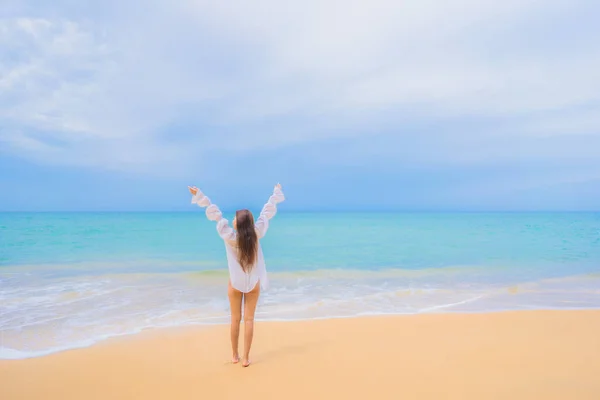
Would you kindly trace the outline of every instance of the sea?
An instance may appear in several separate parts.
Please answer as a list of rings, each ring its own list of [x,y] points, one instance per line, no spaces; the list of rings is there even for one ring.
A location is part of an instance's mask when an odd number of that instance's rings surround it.
[[[587,309],[600,307],[600,213],[299,213],[279,211],[262,242],[271,287],[261,295],[257,311],[258,321],[273,321],[432,313],[468,313],[544,309]],[[111,337],[164,327],[228,323],[227,274],[224,244],[216,233],[215,224],[199,212],[155,213],[0,213],[0,359],[16,359],[40,356],[72,348],[83,347]]]

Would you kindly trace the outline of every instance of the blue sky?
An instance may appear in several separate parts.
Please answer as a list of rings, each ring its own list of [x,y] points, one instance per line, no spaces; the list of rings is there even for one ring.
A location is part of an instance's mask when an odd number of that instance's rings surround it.
[[[274,184],[281,181],[288,197],[287,209],[449,210],[600,210],[600,46],[599,3],[595,1],[466,0],[348,1],[190,1],[54,2],[4,0],[0,12],[0,210],[189,210],[186,185],[196,184],[224,208],[255,207],[263,203]]]

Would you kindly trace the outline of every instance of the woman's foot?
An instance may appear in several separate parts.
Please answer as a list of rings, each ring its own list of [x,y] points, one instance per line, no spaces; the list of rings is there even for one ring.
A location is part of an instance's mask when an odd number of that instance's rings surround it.
[[[243,367],[248,367],[251,363],[252,362],[248,359],[245,359],[242,364]]]
[[[239,363],[240,359],[239,355],[234,355],[232,358],[232,363],[235,364]]]

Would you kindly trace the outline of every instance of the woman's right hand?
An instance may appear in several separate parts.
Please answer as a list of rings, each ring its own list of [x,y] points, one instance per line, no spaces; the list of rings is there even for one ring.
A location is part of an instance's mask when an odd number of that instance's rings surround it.
[[[279,182],[275,187],[276,189],[280,189],[281,191],[281,185]]]
[[[198,193],[198,188],[197,188],[194,186],[190,187],[189,185],[188,188],[188,189],[190,193],[194,196]]]

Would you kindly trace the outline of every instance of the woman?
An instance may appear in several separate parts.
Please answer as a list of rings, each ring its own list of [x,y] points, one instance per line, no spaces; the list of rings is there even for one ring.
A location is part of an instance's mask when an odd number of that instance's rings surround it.
[[[249,355],[253,337],[254,317],[260,291],[268,289],[268,281],[263,253],[259,241],[267,232],[270,220],[277,212],[276,205],[285,199],[279,183],[264,206],[256,223],[251,212],[245,209],[237,211],[231,228],[218,207],[196,187],[188,187],[190,192],[193,196],[192,203],[202,207],[206,207],[206,214],[209,220],[217,221],[217,231],[225,243],[229,273],[228,295],[231,309],[231,341],[233,356],[232,361],[237,364],[240,360],[238,349],[239,329],[242,313],[242,300],[244,304],[244,321],[245,325],[244,340],[244,351],[242,364],[245,368],[250,365]]]

